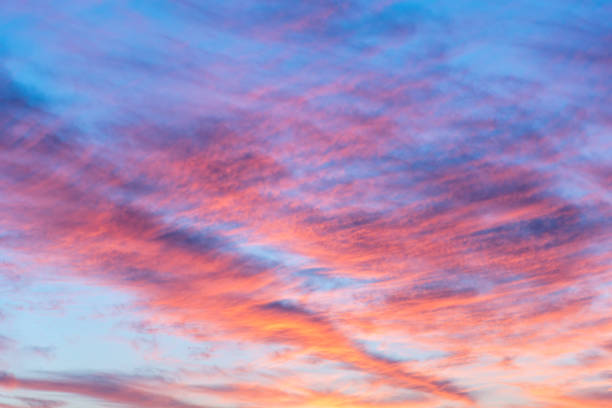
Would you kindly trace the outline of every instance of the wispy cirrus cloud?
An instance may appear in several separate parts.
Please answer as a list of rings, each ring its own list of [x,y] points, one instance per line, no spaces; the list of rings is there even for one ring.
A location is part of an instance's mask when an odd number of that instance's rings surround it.
[[[121,382],[117,379],[107,375],[83,376],[76,378],[52,379],[33,379],[19,378],[4,372],[0,377],[0,385],[12,389],[20,389],[61,393],[74,394],[93,398],[109,402],[122,404],[130,406],[188,408],[199,406],[191,404],[163,395],[141,390]],[[44,402],[39,400],[26,398],[23,402],[28,406],[58,406],[56,402]]]
[[[108,338],[127,344],[149,340],[142,366],[171,373],[172,381],[132,383],[125,378],[95,377],[46,378],[8,366],[3,384],[17,389],[68,394],[136,406],[322,406],[381,407],[404,406],[556,406],[604,403],[609,347],[611,211],[609,188],[609,110],[606,5],[538,6],[535,19],[518,6],[468,5],[460,12],[447,1],[435,5],[382,2],[378,4],[317,2],[289,7],[282,2],[211,5],[186,1],[177,3],[73,5],[60,8],[22,3],[5,7],[17,40],[49,45],[35,52],[9,41],[1,80],[0,197],[0,273],[31,296],[54,297],[36,283],[87,284],[132,297],[121,308],[140,317],[140,324],[118,321],[103,331],[105,319],[121,319],[121,313],[100,313],[100,343],[89,345],[92,350],[110,350]],[[52,364],[74,366],[63,351],[80,338],[58,335],[45,342],[53,353],[29,353]],[[11,321],[27,325],[19,299],[10,301]],[[255,357],[236,364],[231,347],[236,344]],[[193,349],[215,343],[203,359],[193,359]],[[168,397],[173,390],[188,390],[190,403]],[[67,303],[59,311],[71,319],[76,307]],[[46,39],[35,25],[52,29]]]

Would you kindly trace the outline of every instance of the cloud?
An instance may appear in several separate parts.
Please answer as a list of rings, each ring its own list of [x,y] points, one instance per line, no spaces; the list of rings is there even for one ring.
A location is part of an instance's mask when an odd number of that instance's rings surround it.
[[[15,389],[73,394],[113,403],[117,403],[135,407],[156,407],[189,408],[202,407],[202,405],[196,405],[181,401],[161,394],[149,392],[128,384],[123,380],[107,375],[100,375],[58,379],[42,379],[18,378],[3,372],[0,376],[0,386],[11,389]],[[61,403],[50,403],[35,405],[36,400],[27,398],[23,401],[29,406],[61,406]]]
[[[518,6],[510,6],[498,30],[498,5],[479,11],[466,8],[464,17],[443,5],[410,7],[396,2],[368,5],[357,2],[257,3],[210,5],[184,1],[165,5],[68,6],[62,10],[22,3],[8,8],[19,17],[46,55],[23,56],[16,45],[0,77],[0,245],[20,262],[0,264],[0,273],[11,280],[85,282],[132,295],[144,323],[120,326],[141,336],[176,335],[194,342],[216,342],[215,355],[233,359],[228,344],[239,343],[259,357],[233,373],[227,360],[210,358],[228,376],[221,385],[199,384],[197,391],[246,406],[397,406],[486,405],[506,398],[503,384],[514,383],[526,401],[557,406],[600,403],[607,397],[593,387],[587,369],[603,370],[608,350],[611,222],[606,134],[609,130],[606,25],[586,11],[579,27],[564,20],[565,10],[543,8],[550,21],[535,22]],[[15,372],[0,381],[7,388],[67,393],[136,406],[194,406],[115,375],[30,378],[28,373]],[[520,49],[524,60],[487,61],[498,74],[488,74],[469,49],[496,45]],[[15,69],[14,59],[49,67],[50,71]],[[41,87],[46,99],[22,84],[30,79]],[[326,384],[308,375],[318,366]],[[505,27],[534,35],[505,35]],[[482,28],[491,38],[471,39]],[[164,384],[165,388],[190,389],[186,384]],[[367,386],[371,395],[364,397],[356,388]],[[14,346],[0,337],[0,349]],[[61,364],[61,344],[53,363]]]
[[[27,407],[34,408],[55,408],[64,406],[65,402],[61,401],[51,400],[32,398],[19,398],[22,402],[26,404]]]

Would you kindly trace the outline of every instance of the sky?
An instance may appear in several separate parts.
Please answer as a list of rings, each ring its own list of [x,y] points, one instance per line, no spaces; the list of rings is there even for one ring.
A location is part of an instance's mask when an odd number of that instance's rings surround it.
[[[503,1],[157,0],[94,1],[0,1],[0,408],[612,408],[612,2],[591,0]]]

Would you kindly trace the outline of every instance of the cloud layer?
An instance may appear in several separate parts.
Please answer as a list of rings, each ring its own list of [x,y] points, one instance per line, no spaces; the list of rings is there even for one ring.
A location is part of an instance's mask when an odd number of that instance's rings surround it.
[[[46,1],[2,5],[3,33],[8,35],[0,75],[0,278],[7,301],[0,304],[0,387],[7,391],[0,407],[69,407],[113,403],[128,407],[540,407],[601,406],[612,400],[609,366],[612,362],[611,275],[612,228],[610,138],[612,122],[609,41],[611,8],[603,2],[569,2],[535,7],[536,18],[521,2],[508,6],[485,4],[370,2],[171,2],[75,2],[59,8]],[[37,338],[34,327],[50,315],[65,322]],[[75,344],[101,359],[68,357]],[[88,290],[104,292],[104,307],[81,293]],[[82,310],[93,310],[84,320],[100,322],[83,334]],[[117,369],[100,369],[110,361]]]

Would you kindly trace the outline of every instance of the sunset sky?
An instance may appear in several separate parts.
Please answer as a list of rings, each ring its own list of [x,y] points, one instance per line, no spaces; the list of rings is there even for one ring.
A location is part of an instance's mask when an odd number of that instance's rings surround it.
[[[0,0],[0,408],[612,408],[612,2],[591,0],[491,1],[174,0],[106,1]]]

